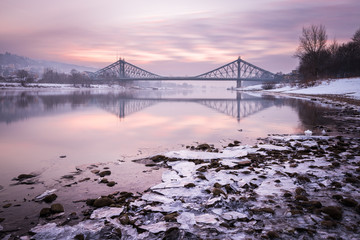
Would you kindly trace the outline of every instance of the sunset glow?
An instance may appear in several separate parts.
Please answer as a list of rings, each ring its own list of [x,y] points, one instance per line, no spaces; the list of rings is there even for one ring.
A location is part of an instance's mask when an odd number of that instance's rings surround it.
[[[237,1],[233,0],[217,1],[186,1],[177,2],[160,0],[150,1],[137,0],[133,1],[84,1],[86,0],[53,2],[42,0],[27,1],[23,0],[15,1],[4,0],[0,4],[0,51],[26,56],[31,58],[58,61],[100,68],[112,63],[121,57],[152,72],[164,75],[189,75],[200,74],[206,66],[218,66],[232,61],[239,56],[256,65],[273,72],[288,72],[297,67],[297,61],[293,56],[298,44],[298,40],[302,27],[312,24],[322,24],[326,26],[330,41],[335,38],[340,42],[349,40],[359,26],[360,2],[356,0],[334,1],[293,1],[285,0]],[[178,68],[173,68],[178,63]]]

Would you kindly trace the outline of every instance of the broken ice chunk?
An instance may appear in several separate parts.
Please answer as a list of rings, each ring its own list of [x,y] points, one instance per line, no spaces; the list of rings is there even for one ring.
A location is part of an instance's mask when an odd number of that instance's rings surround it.
[[[192,213],[186,212],[182,212],[177,218],[177,222],[181,224],[181,227],[179,228],[187,230],[196,223],[195,219],[195,215]]]
[[[177,223],[161,222],[156,223],[147,225],[141,225],[140,228],[148,231],[155,234],[161,232],[163,232],[173,227],[179,227],[179,224]]]
[[[46,196],[50,195],[56,191],[58,190],[56,189],[50,189],[52,190],[47,190],[43,193],[35,197],[35,201],[39,201],[43,200]]]
[[[142,198],[143,200],[148,201],[155,202],[159,202],[167,204],[172,203],[174,200],[170,198],[160,195],[151,193],[147,193],[142,196]]]
[[[90,217],[90,219],[94,219],[109,218],[114,216],[118,216],[123,212],[124,208],[106,207],[105,207],[98,209],[94,210]]]
[[[306,137],[310,137],[312,135],[312,131],[310,130],[305,130],[304,132]]]
[[[218,221],[216,216],[211,214],[203,214],[201,215],[195,216],[195,220],[197,223],[212,224],[216,224]]]
[[[223,214],[222,213],[222,218],[229,221],[232,220],[243,219],[247,218],[247,215],[246,214],[234,211],[229,211],[231,212],[227,212]]]

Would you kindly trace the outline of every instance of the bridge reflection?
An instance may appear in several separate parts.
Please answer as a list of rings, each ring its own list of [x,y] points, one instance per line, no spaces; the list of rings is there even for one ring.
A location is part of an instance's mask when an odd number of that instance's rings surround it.
[[[139,94],[130,92],[117,93],[95,94],[91,92],[75,92],[70,94],[54,95],[39,94],[35,92],[22,92],[21,94],[15,95],[12,94],[8,96],[2,95],[0,103],[0,122],[5,122],[9,123],[31,117],[69,112],[82,107],[99,107],[115,115],[121,119],[123,119],[132,114],[159,103],[170,102],[188,102],[197,103],[217,111],[218,112],[229,116],[235,118],[239,121],[244,118],[270,107],[274,105],[281,100],[261,97],[256,97],[245,94],[239,94],[234,98],[197,98],[177,97],[163,97],[162,94],[172,96],[170,92],[162,93],[149,92],[146,98],[143,93]]]
[[[108,102],[99,106],[115,115],[122,119],[129,115],[140,111],[146,108],[162,102],[191,102],[200,104],[221,113],[237,119],[239,121],[244,118],[270,107],[275,105],[275,101],[271,101],[271,99],[266,99],[262,97],[255,97],[245,94],[238,93],[236,99],[225,99],[183,98],[120,98],[116,101]]]

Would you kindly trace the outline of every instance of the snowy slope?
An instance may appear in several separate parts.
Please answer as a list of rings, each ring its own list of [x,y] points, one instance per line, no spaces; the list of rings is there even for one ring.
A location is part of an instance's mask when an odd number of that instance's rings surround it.
[[[327,94],[336,94],[345,95],[356,98],[356,99],[360,99],[360,78],[350,78],[346,79],[339,79],[324,81],[319,85],[311,87],[305,88],[293,87],[287,86],[270,90],[263,90],[269,92],[278,92],[285,93],[304,94],[316,95]],[[241,90],[262,90],[260,84],[255,86],[251,86],[247,88]]]

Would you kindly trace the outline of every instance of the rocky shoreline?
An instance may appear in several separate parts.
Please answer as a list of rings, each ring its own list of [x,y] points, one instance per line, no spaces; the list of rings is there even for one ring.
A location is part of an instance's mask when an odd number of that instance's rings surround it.
[[[83,205],[81,214],[70,212],[56,201],[57,195],[50,190],[38,198],[38,202],[44,202],[49,206],[42,209],[38,214],[40,218],[39,224],[25,234],[7,231],[1,227],[1,222],[5,220],[0,218],[0,235],[2,239],[231,239],[360,239],[360,207],[360,139],[359,110],[354,107],[342,106],[333,117],[335,122],[339,121],[333,136],[327,136],[327,130],[323,136],[298,135],[294,136],[274,135],[259,140],[255,146],[246,146],[236,141],[223,148],[217,149],[208,144],[189,146],[185,149],[166,153],[138,161],[146,165],[151,170],[166,168],[162,175],[162,183],[153,186],[143,193],[120,192],[78,201]],[[93,169],[92,172],[98,179],[97,183],[109,184],[110,170],[97,171]],[[31,181],[36,176],[20,175],[16,180],[24,182]],[[3,205],[3,209],[10,207]]]
[[[256,146],[241,146],[236,142],[224,149],[215,149],[206,144],[195,147],[200,150],[184,150],[157,156],[145,161],[149,167],[160,166],[169,169],[163,173],[162,182],[140,195],[124,192],[120,192],[85,201],[89,208],[83,212],[85,218],[79,223],[71,225],[71,219],[59,224],[52,222],[36,226],[29,231],[34,234],[27,239],[246,239],[359,239],[360,233],[357,227],[360,223],[359,187],[360,183],[360,138],[352,138],[321,136],[271,136],[260,140]],[[51,210],[48,216],[59,213]],[[223,158],[216,157],[223,154]]]

